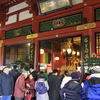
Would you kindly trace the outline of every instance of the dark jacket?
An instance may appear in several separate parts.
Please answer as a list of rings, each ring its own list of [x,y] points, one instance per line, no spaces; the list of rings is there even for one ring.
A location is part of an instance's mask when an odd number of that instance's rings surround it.
[[[8,75],[3,72],[0,77],[0,96],[3,95],[9,95],[13,94],[14,83],[13,78],[9,73]]]
[[[83,95],[81,94],[82,88],[80,83],[74,80],[69,81],[65,86],[63,86],[65,87],[60,90],[60,95],[62,100],[83,100],[81,96]]]
[[[57,76],[53,75],[51,75],[51,77],[50,75],[48,79],[49,89],[48,93],[49,95],[49,100],[60,100],[59,89],[60,91],[60,84],[61,84],[60,80]]]
[[[10,73],[14,80],[14,84],[15,83],[20,74],[17,69],[12,69],[10,72]]]

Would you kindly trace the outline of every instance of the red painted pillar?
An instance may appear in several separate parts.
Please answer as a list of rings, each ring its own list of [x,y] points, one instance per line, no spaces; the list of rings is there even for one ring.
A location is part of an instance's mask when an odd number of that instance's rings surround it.
[[[87,22],[86,24],[89,23],[95,22],[94,21],[94,15],[92,6],[85,6],[84,9],[83,14],[83,18],[86,18]],[[90,58],[91,56],[91,55],[94,51],[95,53],[95,35],[92,29],[88,29],[84,30],[84,35],[89,35],[90,37]],[[85,2],[89,0],[84,0]],[[83,20],[83,24],[85,24],[84,22]]]
[[[40,66],[38,65],[40,65],[39,62],[39,41],[35,41],[35,51],[34,55],[35,53],[34,60],[34,68],[38,71]]]
[[[39,69],[39,41],[38,40],[34,40],[35,46],[34,50],[35,48],[34,59],[34,69],[38,71]],[[35,20],[34,21],[35,17],[32,21],[32,30],[33,32],[38,34],[39,32],[39,22]]]
[[[32,24],[32,29],[34,33],[39,33],[39,22],[34,20],[34,18]]]
[[[86,18],[88,24],[89,23],[94,22],[94,17],[93,13],[92,6],[86,6],[85,8],[84,6],[83,17],[84,18]],[[83,23],[84,23],[84,22],[83,21]]]

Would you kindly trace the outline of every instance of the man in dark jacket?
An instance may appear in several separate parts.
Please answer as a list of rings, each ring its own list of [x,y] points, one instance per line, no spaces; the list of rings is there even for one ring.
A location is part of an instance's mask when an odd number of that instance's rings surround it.
[[[58,72],[55,68],[55,71],[54,69],[52,75],[50,75],[48,79],[48,83],[50,88],[48,94],[49,92],[49,100],[60,100],[59,89],[60,91],[60,85],[61,83],[59,78],[57,76]]]
[[[80,83],[79,82],[79,77],[77,72],[74,72],[71,74],[72,80],[65,84],[65,85],[60,91],[61,100],[83,100],[82,98],[82,94],[81,91],[82,93],[82,88]]]
[[[3,71],[0,77],[0,100],[11,100],[11,96],[13,93],[14,83],[13,78],[9,73],[9,68],[7,67],[6,66],[3,70]]]
[[[10,72],[10,73],[14,80],[14,85],[16,81],[20,74],[17,69],[17,68],[16,64],[14,67],[13,65],[13,68]]]

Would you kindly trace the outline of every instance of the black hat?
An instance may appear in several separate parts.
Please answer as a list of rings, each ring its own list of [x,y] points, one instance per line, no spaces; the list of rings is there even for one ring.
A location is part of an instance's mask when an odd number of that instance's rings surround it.
[[[75,72],[71,73],[72,80],[73,79],[79,79],[79,76],[77,72]]]

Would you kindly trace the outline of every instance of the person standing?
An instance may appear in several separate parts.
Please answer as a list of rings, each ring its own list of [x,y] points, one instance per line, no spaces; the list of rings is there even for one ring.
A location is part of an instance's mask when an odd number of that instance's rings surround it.
[[[11,97],[13,93],[14,83],[13,77],[9,74],[9,68],[7,67],[6,66],[3,70],[3,71],[0,77],[0,100],[11,100]]]
[[[21,75],[20,75],[16,81],[15,86],[14,94],[15,100],[23,100],[24,99],[26,90],[25,85],[25,80],[28,76],[28,71],[24,71],[24,73],[23,71]]]
[[[71,78],[72,78],[69,82],[68,81],[65,85],[60,91],[61,100],[83,100],[82,97],[82,85],[81,87],[79,76],[77,72],[73,72],[72,74],[71,72]]]
[[[10,73],[14,80],[14,86],[15,84],[15,83],[20,74],[17,69],[17,68],[16,64],[14,67],[13,65],[13,69],[10,71]]]
[[[35,90],[34,92],[35,87],[34,74],[32,72],[29,77],[25,82],[26,82],[26,89],[29,91],[25,92],[26,96],[26,100],[32,100],[35,96]]]
[[[47,91],[49,90],[49,86],[47,80],[46,82],[45,77],[43,73],[44,72],[40,72],[38,79],[35,84],[36,94],[36,100],[49,100],[49,97]]]
[[[58,74],[58,70],[54,69],[56,70],[53,70],[52,76],[51,74],[48,79],[48,83],[50,88],[48,92],[49,94],[49,99],[52,100],[60,100],[60,95],[59,94],[61,81],[60,80],[57,76]]]
[[[15,65],[13,66],[13,69],[10,71],[10,73],[14,80],[14,87],[15,87],[15,84],[18,77],[19,77],[20,73],[18,72],[18,70],[17,70],[17,66]],[[13,95],[11,100],[14,100],[14,96]],[[13,94],[15,94],[13,93]],[[13,91],[14,92],[14,91]]]
[[[37,81],[37,73],[39,73],[32,68],[34,67],[30,67],[29,70],[30,74],[33,73],[34,75],[34,81]]]
[[[69,75],[68,71],[64,71],[64,78],[62,80],[60,88],[61,86],[61,90],[62,89],[66,83],[72,79]]]

